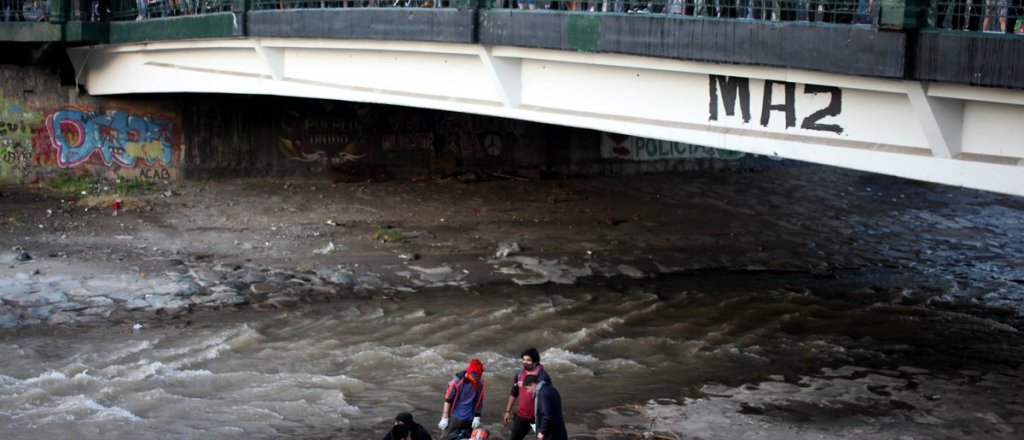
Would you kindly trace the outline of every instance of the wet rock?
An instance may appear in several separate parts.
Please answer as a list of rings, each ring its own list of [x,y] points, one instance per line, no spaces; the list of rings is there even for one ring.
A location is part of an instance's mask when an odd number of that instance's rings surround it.
[[[743,402],[739,404],[741,408],[739,412],[743,414],[758,415],[762,415],[765,413],[765,409],[763,405],[758,404],[754,404]]]
[[[248,272],[243,276],[242,281],[249,284],[255,284],[264,283],[267,281],[267,277],[259,273],[252,272]]]
[[[13,284],[5,286],[0,285],[0,298],[8,299],[9,298],[24,295],[31,293],[34,290],[31,286],[23,284]]]
[[[188,311],[192,305],[191,301],[180,298],[172,298],[166,303],[160,306],[154,306],[149,309],[169,314],[179,314]]]
[[[898,368],[897,367],[897,371],[904,373],[914,375],[923,374],[927,374],[931,371],[924,369],[908,366],[902,366]]]
[[[151,306],[145,299],[135,297],[130,299],[125,305],[125,309],[130,310],[137,310],[146,308]]]
[[[17,253],[11,257],[11,261],[25,262],[33,260],[33,256],[32,258],[31,255],[26,252],[19,252]]]
[[[151,306],[158,308],[166,306],[172,299],[174,297],[170,295],[152,294],[148,294],[144,296],[145,301]]]
[[[216,293],[209,297],[213,300],[210,304],[221,306],[236,306],[248,303],[248,299],[240,295],[226,292]]]
[[[56,304],[53,305],[58,311],[63,312],[78,311],[86,309],[88,306],[80,303],[74,302],[69,301]]]
[[[292,307],[298,304],[300,300],[296,298],[285,296],[280,296],[278,297],[271,298],[263,302],[264,304],[278,308],[285,308]]]
[[[4,300],[10,304],[19,307],[29,307],[47,304],[59,303],[68,301],[68,298],[62,292],[51,290],[44,291],[11,296],[3,295]]]
[[[92,307],[101,306],[110,306],[116,304],[113,300],[107,297],[103,296],[97,296],[85,299],[89,306],[94,306]]]
[[[178,296],[186,297],[194,295],[198,293],[202,290],[202,286],[195,282],[190,281],[186,281],[178,284],[178,290],[174,294]]]
[[[895,399],[891,399],[888,403],[892,407],[899,410],[905,410],[910,411],[918,409],[913,405],[909,403],[899,400]]]
[[[621,274],[633,278],[643,278],[647,276],[643,272],[632,266],[621,264],[615,267]]]
[[[52,306],[43,306],[39,307],[32,307],[25,310],[25,313],[27,317],[43,320],[47,319],[55,312],[55,308]]]
[[[85,316],[98,317],[109,317],[113,313],[114,309],[111,307],[91,307],[83,310],[79,312],[80,319]]]
[[[764,392],[779,393],[799,393],[801,389],[798,385],[782,382],[770,382],[764,382],[759,385],[760,389]]]
[[[119,291],[107,292],[103,295],[115,301],[120,302],[129,302],[136,298],[139,294],[133,291],[121,290],[123,291]]]
[[[280,291],[281,289],[278,285],[270,283],[260,282],[251,285],[249,290],[253,293],[257,295],[265,295]]]
[[[63,290],[68,291],[76,289],[81,289],[83,286],[79,280],[75,279],[64,279],[59,281],[56,286]]]
[[[94,279],[86,281],[85,285],[89,288],[96,289],[123,289],[127,287],[126,283],[117,279],[109,278],[105,277],[100,279]]]
[[[224,282],[220,285],[232,289],[236,291],[242,291],[248,288],[250,284],[240,280],[236,279],[232,279]]]
[[[355,282],[349,275],[342,273],[337,273],[331,277],[331,281],[337,284],[339,284],[345,287],[351,287],[355,286]]]
[[[17,326],[19,319],[20,314],[17,311],[9,309],[4,310],[0,308],[0,329],[7,329],[12,328]]]
[[[517,253],[522,250],[516,242],[512,242],[510,243],[501,243],[498,247],[497,251],[495,254],[495,258],[504,258],[511,254]]]
[[[57,312],[45,320],[46,324],[53,326],[56,325],[65,325],[77,322],[77,317],[75,314],[67,312]]]

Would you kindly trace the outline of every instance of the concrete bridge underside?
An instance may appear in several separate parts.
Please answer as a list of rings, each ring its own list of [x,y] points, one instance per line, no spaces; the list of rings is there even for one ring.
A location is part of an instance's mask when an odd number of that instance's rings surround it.
[[[598,130],[772,156],[1017,195],[1024,194],[1024,91],[840,74],[771,67],[732,65],[621,55],[477,44],[296,38],[227,38],[221,39],[107,45],[69,49],[77,80],[93,95],[152,93],[226,93],[290,96],[419,107],[510,118]]]

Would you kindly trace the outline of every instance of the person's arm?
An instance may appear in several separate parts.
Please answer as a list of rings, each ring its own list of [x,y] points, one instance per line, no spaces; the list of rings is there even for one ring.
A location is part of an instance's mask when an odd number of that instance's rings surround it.
[[[481,386],[480,387],[478,399],[478,403],[477,403],[474,415],[475,417],[479,418],[481,417],[484,401],[484,395],[486,384],[481,378],[480,382]]]
[[[503,420],[505,424],[509,424],[511,421],[511,411],[516,400],[516,396],[509,396],[506,407],[506,410],[504,415]]]
[[[546,398],[546,393],[538,392],[537,406],[535,409],[535,417],[537,428],[537,436],[539,440],[542,440],[545,436],[549,435],[551,430],[549,426],[550,414],[548,410],[549,404]]]

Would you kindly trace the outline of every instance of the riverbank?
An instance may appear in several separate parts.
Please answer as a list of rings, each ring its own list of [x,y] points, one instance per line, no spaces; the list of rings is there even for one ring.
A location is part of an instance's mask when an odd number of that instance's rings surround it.
[[[1006,294],[1022,280],[1024,201],[1016,198],[838,170],[808,167],[752,173],[722,173],[533,181],[501,180],[467,182],[459,179],[365,184],[328,184],[307,181],[253,180],[184,183],[144,198],[147,210],[123,212],[115,218],[110,209],[87,209],[71,204],[71,199],[31,186],[3,187],[0,282],[0,328],[30,325],[90,325],[124,321],[123,311],[163,316],[230,307],[283,307],[350,294],[386,296],[442,286],[472,288],[494,283],[573,283],[580,277],[646,277],[704,269],[786,271],[827,274],[831,271],[878,265],[937,275],[931,289],[949,289],[948,296],[958,301],[982,301],[1019,310],[1017,299]],[[960,278],[993,285],[991,291],[979,297],[954,288]]]

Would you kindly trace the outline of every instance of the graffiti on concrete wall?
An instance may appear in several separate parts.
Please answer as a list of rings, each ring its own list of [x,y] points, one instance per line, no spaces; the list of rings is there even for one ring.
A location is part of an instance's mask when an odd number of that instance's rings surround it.
[[[435,135],[431,127],[425,122],[424,111],[411,113],[400,112],[388,114],[388,132],[382,134],[381,140],[382,150],[386,153],[413,152],[428,152],[433,153],[435,149]]]
[[[740,159],[745,153],[693,145],[682,143],[659,140],[609,133],[602,133],[601,150],[603,158],[624,159],[638,161],[665,160],[670,159],[695,159],[714,158],[728,160]]]
[[[498,156],[507,151],[513,151],[519,146],[524,130],[524,121],[466,114],[442,114],[438,116],[437,128],[443,141],[443,154],[472,155],[482,154],[493,157]]]
[[[44,131],[42,126],[43,116],[41,112],[32,110],[17,101],[0,97],[0,163],[8,167],[25,167],[32,163],[34,156],[34,139],[38,133]]]
[[[338,108],[332,103],[326,103],[324,108],[304,111],[285,109],[278,144],[283,155],[291,161],[341,164],[360,160],[368,154],[368,137],[372,131],[371,123],[373,116],[372,108],[366,107],[357,108],[350,112],[343,108]]]
[[[95,157],[108,166],[115,164],[125,167],[134,167],[141,164],[149,166],[158,165],[170,166],[174,162],[176,146],[180,144],[177,126],[171,117],[135,115],[123,110],[96,111],[65,107],[46,117],[46,128],[51,145],[56,151],[57,165],[62,168],[77,167]]]

